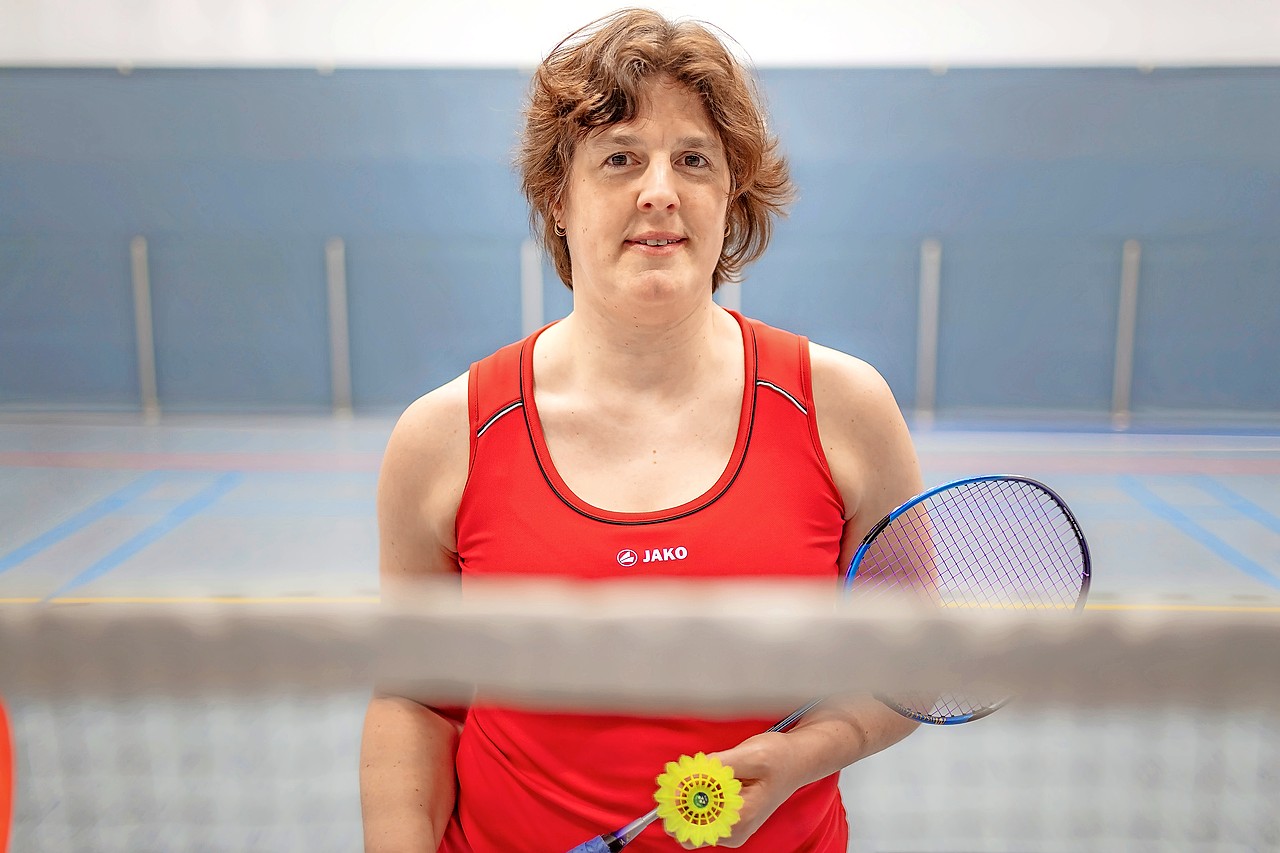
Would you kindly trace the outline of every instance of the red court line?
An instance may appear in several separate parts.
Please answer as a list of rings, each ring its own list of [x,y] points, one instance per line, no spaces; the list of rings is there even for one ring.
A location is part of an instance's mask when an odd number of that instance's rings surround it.
[[[122,470],[301,472],[377,472],[383,454],[371,452],[154,452],[2,451],[0,455],[0,467],[118,469]]]
[[[1064,450],[1035,453],[1018,452],[928,451],[919,452],[924,467],[968,473],[1137,474],[1176,475],[1280,475],[1280,456],[1261,451],[1204,456],[1189,452],[1101,453]],[[0,451],[0,467],[21,468],[62,468],[184,471],[316,472],[377,472],[383,455],[379,452],[102,452],[75,451]]]
[[[1025,472],[1065,474],[1241,475],[1280,475],[1280,456],[1269,454],[1194,455],[1187,452],[1142,454],[1102,454],[1064,450],[1040,454],[992,452],[936,453],[920,451],[921,464],[927,467],[969,472]]]

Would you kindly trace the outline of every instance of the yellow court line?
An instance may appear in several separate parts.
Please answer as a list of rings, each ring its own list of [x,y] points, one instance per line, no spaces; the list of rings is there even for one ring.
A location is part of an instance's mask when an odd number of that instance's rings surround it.
[[[92,604],[130,604],[153,605],[193,604],[245,605],[268,605],[291,604],[314,605],[360,605],[377,604],[381,599],[377,596],[192,596],[118,597],[105,596],[101,597],[61,597],[47,600],[35,597],[0,598],[0,605],[63,604],[85,605]],[[1095,611],[1256,613],[1280,613],[1280,605],[1240,605],[1129,603],[1088,603],[1084,609]]]
[[[1243,613],[1280,613],[1280,605],[1182,604],[1140,603],[1099,603],[1085,603],[1084,609],[1093,611],[1166,612],[1220,612]],[[963,610],[1023,612],[1047,611],[1061,613],[1074,613],[1075,607],[1066,607],[1061,604],[1027,605],[1016,603],[993,603],[985,602],[969,603],[954,601],[941,604],[943,610]]]
[[[0,598],[0,605],[43,603],[56,604],[228,604],[260,605],[289,604],[338,604],[342,605],[375,604],[380,600],[378,596],[358,596],[336,597],[310,596],[173,596],[169,597],[59,597],[47,600],[36,598]]]
[[[1280,605],[1207,605],[1185,604],[1147,604],[1099,603],[1085,605],[1086,610],[1112,611],[1189,612],[1271,613],[1280,613]]]

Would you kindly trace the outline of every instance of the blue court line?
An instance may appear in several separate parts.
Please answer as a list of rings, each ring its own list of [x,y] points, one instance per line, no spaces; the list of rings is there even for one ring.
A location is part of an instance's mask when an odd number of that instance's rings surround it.
[[[1176,527],[1180,532],[1203,545],[1241,571],[1268,586],[1280,590],[1280,579],[1265,567],[1251,559],[1217,536],[1204,528],[1183,511],[1161,498],[1132,476],[1122,476],[1117,478],[1120,486],[1132,497],[1154,514]]]
[[[7,571],[53,546],[108,515],[118,511],[147,492],[161,480],[160,472],[153,471],[145,474],[118,491],[106,497],[0,558],[0,573]]]
[[[46,601],[62,596],[74,589],[98,578],[160,539],[183,523],[207,508],[240,483],[243,478],[240,473],[232,472],[219,477],[215,482],[173,509],[160,519],[89,567],[45,598]]]
[[[1207,476],[1193,477],[1193,482],[1197,487],[1233,510],[1280,535],[1280,518],[1248,499],[1227,487],[1215,478]]]

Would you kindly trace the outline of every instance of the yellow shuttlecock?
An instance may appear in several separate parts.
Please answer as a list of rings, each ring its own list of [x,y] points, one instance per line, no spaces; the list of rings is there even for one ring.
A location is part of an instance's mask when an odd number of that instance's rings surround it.
[[[665,772],[657,777],[658,789],[655,795],[658,816],[663,820],[665,829],[683,843],[715,846],[718,840],[729,836],[733,825],[738,822],[743,801],[740,795],[741,782],[735,778],[731,768],[700,752],[692,757],[686,755],[666,764]]]

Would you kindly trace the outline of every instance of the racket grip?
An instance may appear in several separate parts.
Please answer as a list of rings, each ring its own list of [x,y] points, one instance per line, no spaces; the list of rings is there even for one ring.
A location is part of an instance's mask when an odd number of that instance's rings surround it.
[[[590,840],[573,848],[567,853],[617,853],[622,850],[623,846],[613,834],[608,833]]]
[[[658,820],[658,811],[656,808],[612,833],[606,833],[572,849],[567,853],[619,853],[645,829]]]

